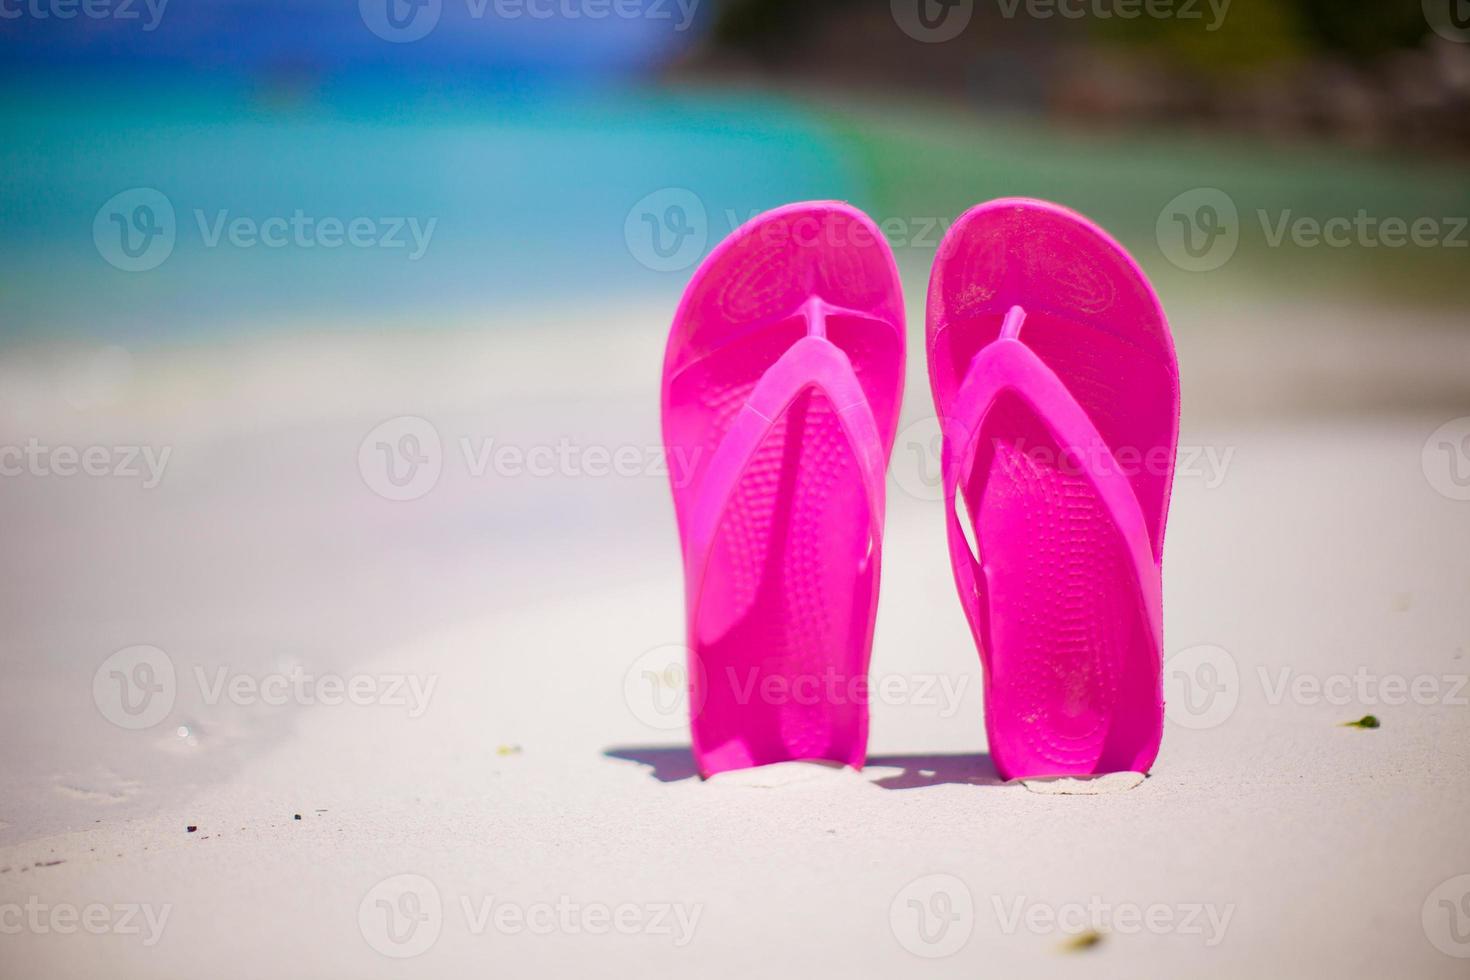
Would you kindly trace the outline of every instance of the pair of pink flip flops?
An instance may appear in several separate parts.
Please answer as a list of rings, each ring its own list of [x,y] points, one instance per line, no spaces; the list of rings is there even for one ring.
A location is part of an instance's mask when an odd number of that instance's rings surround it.
[[[935,405],[944,435],[942,468],[950,562],[984,669],[988,747],[1003,778],[1148,770],[1157,755],[1162,731],[1161,555],[1177,445],[1179,384],[1172,338],[1157,298],[1138,266],[1113,239],[1082,217],[1056,205],[1012,198],[975,207],[956,223],[939,249],[929,286],[926,342]],[[893,449],[904,383],[906,317],[893,255],[869,217],[841,202],[784,206],[747,223],[718,246],[693,277],[673,323],[662,376],[665,446],[693,464],[692,476],[673,487],[684,558],[694,753],[702,775],[791,760],[831,760],[862,767],[869,728],[866,689],[881,569],[887,464]]]

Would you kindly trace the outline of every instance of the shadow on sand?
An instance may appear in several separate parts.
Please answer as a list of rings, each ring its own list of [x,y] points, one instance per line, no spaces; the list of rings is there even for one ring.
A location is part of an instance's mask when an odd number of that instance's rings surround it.
[[[874,786],[892,791],[943,785],[1003,786],[987,753],[941,754],[874,755],[868,758],[864,774]],[[686,746],[619,746],[604,750],[603,755],[608,758],[635,763],[647,767],[652,778],[667,783],[696,778],[698,774],[690,748]],[[897,773],[884,771],[897,768]]]

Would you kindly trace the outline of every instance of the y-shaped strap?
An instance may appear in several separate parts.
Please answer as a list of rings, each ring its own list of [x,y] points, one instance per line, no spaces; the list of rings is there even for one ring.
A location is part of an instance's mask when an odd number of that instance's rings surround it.
[[[1155,645],[1162,645],[1162,586],[1145,519],[1133,488],[1096,426],[1056,373],[1018,338],[1025,311],[1014,306],[1007,317],[999,338],[980,350],[973,359],[945,424],[943,474],[950,554],[971,625],[978,623],[980,592],[978,580],[984,569],[976,562],[955,511],[955,495],[977,448],[976,444],[985,419],[1003,393],[1012,392],[1028,403],[1064,452],[1075,458],[1109,513],[1128,552],[1142,606]]]
[[[884,477],[886,462],[882,441],[871,406],[846,354],[823,336],[812,334],[797,341],[765,372],[729,428],[707,467],[694,509],[684,555],[688,587],[686,603],[693,624],[714,540],[733,495],[755,452],[795,398],[808,388],[820,389],[831,402],[856,458],[867,497],[873,561],[880,555],[885,497]]]

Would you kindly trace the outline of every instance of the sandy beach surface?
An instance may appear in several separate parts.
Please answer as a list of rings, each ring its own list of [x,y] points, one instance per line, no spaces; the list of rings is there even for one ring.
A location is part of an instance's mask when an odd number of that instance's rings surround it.
[[[891,487],[869,764],[863,772],[796,764],[700,781],[694,774],[677,694],[682,585],[658,437],[657,374],[668,310],[617,308],[379,333],[311,324],[255,338],[127,349],[45,345],[22,349],[0,367],[4,445],[39,446],[23,474],[7,477],[0,800],[0,973],[16,977],[901,976],[1459,977],[1470,967],[1470,450],[1451,423],[1470,415],[1470,336],[1453,316],[1398,315],[1264,300],[1251,307],[1184,303],[1175,318],[1186,389],[1184,444],[1165,561],[1170,723],[1151,777],[1057,793],[998,782],[985,752],[979,670],[945,560],[917,307],[911,314],[910,383]],[[62,447],[102,447],[93,475],[69,475]],[[381,446],[420,461],[389,475]],[[1380,728],[1344,727],[1370,713]]]

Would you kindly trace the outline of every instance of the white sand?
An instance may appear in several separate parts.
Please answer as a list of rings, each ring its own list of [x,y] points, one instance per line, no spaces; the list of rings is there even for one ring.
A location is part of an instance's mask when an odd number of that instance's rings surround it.
[[[472,477],[457,440],[656,446],[660,315],[627,318],[595,335],[549,323],[507,337],[453,330],[373,341],[340,335],[184,350],[138,350],[121,366],[83,351],[35,351],[6,361],[4,441],[171,445],[171,463],[156,490],[123,478],[8,478],[0,806],[0,974],[17,977],[760,976],[1465,976],[1470,940],[1448,930],[1470,873],[1470,692],[1454,679],[1470,674],[1470,504],[1436,494],[1420,463],[1428,433],[1469,410],[1466,346],[1449,323],[1413,323],[1385,342],[1370,312],[1212,311],[1210,330],[1181,322],[1188,445],[1235,451],[1222,477],[1180,477],[1170,528],[1166,591],[1168,649],[1193,671],[1214,666],[1227,692],[1187,726],[1171,722],[1156,770],[1136,789],[1095,795],[1045,795],[998,783],[985,757],[978,669],[951,585],[937,507],[894,488],[874,675],[897,678],[908,699],[875,704],[869,769],[791,766],[697,781],[679,728],[650,727],[639,672],[682,636],[676,548],[662,478]],[[421,716],[409,705],[207,703],[216,670],[258,678],[297,667],[310,673],[434,683]],[[423,500],[393,504],[370,493],[357,469],[359,442],[380,421],[407,413],[431,419],[446,444],[441,482]],[[110,653],[139,643],[165,650],[178,675],[174,708],[155,727],[130,732],[108,722],[92,699],[93,674]],[[905,420],[929,414],[917,344]],[[68,929],[67,910],[94,904],[103,935]],[[1063,949],[1069,935],[1102,924],[1103,942],[1083,952]],[[1384,703],[1421,676],[1429,703]],[[1380,730],[1340,727],[1371,712]]]

